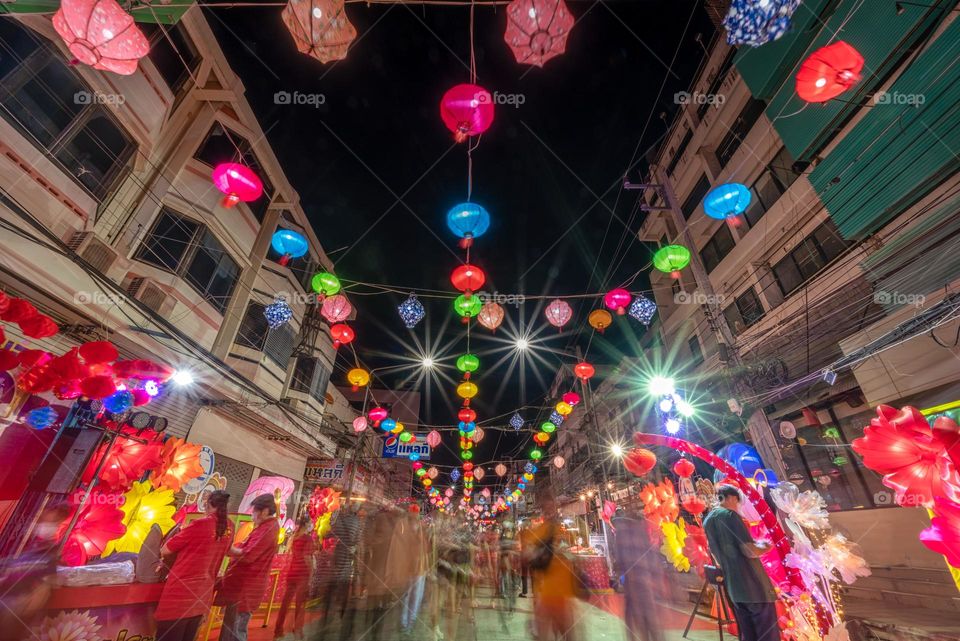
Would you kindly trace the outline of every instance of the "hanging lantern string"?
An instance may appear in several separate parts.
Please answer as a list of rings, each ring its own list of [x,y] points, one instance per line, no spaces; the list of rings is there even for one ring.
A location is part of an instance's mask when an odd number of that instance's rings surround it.
[[[345,284],[344,291],[349,291],[351,295],[377,295],[385,293],[393,293],[406,296],[411,291],[411,287],[396,286],[352,280],[341,278],[341,282]],[[539,295],[533,294],[512,294],[516,296],[523,296],[525,300],[579,299],[602,298],[607,292],[591,292],[580,294],[543,294]],[[437,298],[454,300],[459,295],[442,290],[416,288],[417,296],[421,298]],[[346,286],[347,282],[355,286],[369,287],[381,291],[371,292],[357,291]],[[653,289],[645,290],[630,290],[631,294],[653,295]]]

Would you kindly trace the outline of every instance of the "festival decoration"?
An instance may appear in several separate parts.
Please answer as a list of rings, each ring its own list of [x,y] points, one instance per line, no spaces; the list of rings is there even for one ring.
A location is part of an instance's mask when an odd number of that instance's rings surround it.
[[[14,369],[20,365],[20,359],[18,354],[12,350],[8,349],[2,349],[0,352],[0,370],[7,371]]]
[[[737,217],[745,212],[751,203],[751,193],[747,187],[738,183],[728,183],[719,186],[708,192],[703,202],[704,212],[711,218],[733,222]]]
[[[29,411],[25,418],[25,422],[33,428],[37,430],[41,430],[51,426],[57,421],[58,415],[55,409],[49,406],[44,406]]]
[[[425,308],[415,295],[410,294],[406,300],[398,306],[398,312],[405,326],[409,329],[414,328],[425,316]]]
[[[436,467],[432,467],[427,470],[427,476],[432,479],[434,479],[439,475],[439,471]]]
[[[347,18],[343,0],[289,0],[281,13],[282,20],[290,32],[299,51],[324,63],[345,58],[350,45],[357,36],[356,29]]]
[[[572,317],[573,311],[570,305],[565,301],[561,299],[555,299],[547,305],[544,313],[549,323],[559,329],[566,325]]]
[[[490,126],[494,119],[494,102],[492,96],[486,89],[474,84],[460,84],[451,88],[443,95],[440,105],[440,113],[443,124],[453,133],[456,142],[463,142],[469,137],[484,133]]]
[[[360,433],[366,430],[368,425],[367,418],[363,416],[358,416],[353,420],[352,425],[355,433]]]
[[[138,553],[152,525],[156,524],[164,535],[175,525],[173,518],[176,508],[174,504],[174,491],[170,489],[154,489],[149,482],[134,482],[130,490],[123,495],[123,503],[120,508],[123,514],[124,534],[108,543],[104,549],[102,556],[123,552]]]
[[[822,530],[829,527],[829,517],[823,497],[817,492],[812,490],[800,492],[795,484],[788,482],[782,482],[769,489],[770,496],[776,507],[782,511],[786,517],[793,521],[803,528],[815,530]]]
[[[175,492],[180,491],[183,485],[189,481],[202,475],[204,471],[200,458],[202,446],[197,444],[189,443],[183,439],[171,437],[164,442],[161,451],[161,464],[156,468],[151,476],[151,480],[154,488],[166,488]]]
[[[105,363],[116,361],[119,357],[119,353],[116,347],[108,341],[93,341],[81,345],[78,349],[79,356],[88,364]]]
[[[681,498],[681,505],[684,510],[695,516],[698,516],[704,512],[708,507],[706,502],[696,494],[691,494]]]
[[[451,275],[450,279],[455,289],[468,295],[480,289],[485,282],[485,273],[478,267],[468,264],[462,264],[455,268]]]
[[[547,421],[543,423],[542,422],[540,430],[548,434],[553,433],[556,429],[556,425],[549,421]]]
[[[509,421],[510,426],[514,428],[515,431],[519,431],[524,425],[524,421],[522,417],[519,412],[515,412],[511,417]]]
[[[293,312],[286,300],[282,297],[278,296],[272,303],[264,307],[264,315],[270,329],[277,329],[290,321],[293,317]]]
[[[471,295],[459,295],[454,302],[454,309],[457,314],[462,317],[464,322],[468,322],[469,318],[477,316],[482,309],[482,303],[479,296]]]
[[[657,460],[656,456],[652,451],[642,448],[634,448],[625,453],[623,460],[624,467],[631,473],[638,477],[646,474],[652,470],[657,464]]]
[[[279,261],[279,265],[287,265],[291,259],[301,258],[308,252],[309,244],[305,236],[295,231],[287,229],[279,229],[273,235],[271,239],[271,247],[278,253],[282,255]]]
[[[689,459],[681,458],[673,465],[673,472],[682,478],[689,478],[695,473],[696,469],[693,463]]]
[[[608,311],[600,309],[591,311],[588,317],[588,323],[597,331],[602,334],[604,330],[612,324],[612,316]]]
[[[586,362],[581,362],[575,365],[574,370],[575,375],[585,383],[588,379],[592,378],[595,373],[595,369],[594,366]]]
[[[960,568],[960,504],[946,500],[941,500],[936,506],[932,513],[931,526],[921,531],[919,537],[922,543],[931,550],[945,556],[948,563],[955,568]]]
[[[58,333],[59,329],[58,325],[49,316],[39,314],[35,316],[24,320],[19,323],[19,327],[26,337],[38,340],[52,336]]]
[[[339,348],[342,345],[351,343],[355,337],[355,333],[348,325],[340,323],[330,327],[330,333],[333,340],[333,345],[335,349]]]
[[[626,312],[626,307],[630,304],[632,296],[629,291],[621,288],[617,288],[607,292],[604,297],[604,305],[609,309],[616,312],[619,315],[624,315]]]
[[[488,302],[483,305],[480,312],[477,317],[479,323],[489,330],[494,331],[500,326],[504,318],[504,310],[497,302]]]
[[[801,0],[732,0],[722,26],[727,30],[727,42],[731,45],[748,45],[757,47],[781,37],[789,30],[792,15],[801,4]]]
[[[474,443],[478,443],[484,438],[485,434],[484,430],[480,427],[476,427],[469,439]]]
[[[347,376],[347,380],[351,385],[352,391],[357,391],[368,384],[370,380],[370,375],[368,371],[362,368],[357,367],[348,371]]]
[[[660,551],[669,563],[673,565],[676,570],[683,572],[689,572],[691,565],[689,559],[684,555],[685,543],[687,537],[685,520],[681,518],[675,522],[665,521],[660,522],[659,526],[663,536]]]
[[[242,164],[236,163],[222,163],[214,168],[212,175],[212,181],[219,191],[225,195],[220,204],[226,208],[231,208],[240,202],[251,202],[261,198],[263,191],[262,181],[251,169]]]
[[[337,294],[332,296],[325,298],[321,306],[320,314],[331,324],[340,322],[348,319],[353,311],[352,306],[346,297],[341,294]]]
[[[146,472],[160,466],[163,460],[159,434],[150,430],[139,431],[131,427],[124,427],[108,450],[106,442],[100,446],[89,462],[82,478],[83,482],[89,484],[92,480],[102,458],[107,457],[100,471],[98,487],[111,491],[125,491],[135,481],[141,479]]]
[[[495,471],[497,475],[502,477],[506,474],[507,470],[506,466],[502,463],[500,463],[495,467]]]
[[[688,559],[690,565],[702,578],[704,575],[704,566],[713,563],[709,550],[708,540],[704,531],[701,527],[691,524],[685,526],[686,538],[683,551],[683,555]]]
[[[314,291],[325,297],[337,294],[341,289],[341,284],[339,280],[334,274],[327,272],[319,272],[311,278],[311,286]]]
[[[74,506],[70,514],[59,526],[56,536],[59,541],[66,536],[61,557],[62,564],[70,566],[86,565],[89,559],[101,555],[109,542],[123,535],[126,529],[123,522],[124,514],[117,506],[123,501],[120,495],[94,490],[81,508],[79,503],[84,494],[78,493],[73,494]],[[67,537],[67,529],[74,515],[79,509],[79,515],[73,528]]]
[[[84,378],[80,383],[80,388],[83,395],[95,399],[102,399],[107,397],[116,392],[116,384],[112,376],[102,375],[97,375]]]
[[[458,385],[456,390],[458,395],[465,400],[465,404],[478,393],[478,388],[473,382],[465,381]]]
[[[379,426],[381,422],[389,416],[389,412],[384,408],[378,406],[373,408],[368,411],[368,417],[373,423],[375,427]]]
[[[640,498],[644,505],[644,513],[647,519],[655,523],[671,522],[676,521],[679,516],[679,506],[673,483],[670,479],[664,479],[658,484],[649,483],[640,490]]]
[[[134,404],[134,396],[129,390],[120,390],[109,396],[103,400],[103,406],[106,411],[115,414],[122,414],[130,410]]]
[[[814,103],[821,103],[837,97],[859,82],[861,72],[865,63],[864,59],[857,50],[844,41],[838,41],[820,48],[810,55],[801,65],[796,77],[796,90],[799,97],[807,102]]]
[[[473,475],[476,480],[480,481],[486,474],[482,467],[476,467],[473,471]]]
[[[565,51],[567,38],[575,22],[573,17],[563,0],[513,0],[507,7],[507,23],[504,39],[513,53],[518,63],[541,67],[549,60]]]
[[[690,264],[691,254],[687,248],[681,245],[667,245],[657,250],[653,257],[653,265],[659,271],[670,274],[672,278],[676,279],[680,277],[680,271]]]
[[[558,469],[560,469],[564,467],[566,461],[562,456],[558,455],[554,457],[553,462],[554,466]]]
[[[54,28],[77,60],[96,69],[109,71],[122,75],[131,75],[137,70],[138,60],[149,53],[149,41],[128,13],[114,0],[63,0],[52,20]]]
[[[543,454],[539,449],[535,449],[530,452],[530,458],[535,461],[539,461],[542,458]]]
[[[426,441],[431,448],[435,448],[439,446],[441,442],[441,435],[437,430],[433,430],[427,434]]]
[[[458,418],[460,422],[466,424],[474,422],[476,419],[476,412],[468,407],[464,407],[459,410],[458,414]]]
[[[468,379],[471,373],[476,371],[479,367],[480,363],[479,358],[473,354],[464,354],[457,358],[456,364],[457,369],[463,373],[465,379]]]
[[[396,429],[398,423],[395,419],[391,418],[386,418],[380,422],[379,427],[384,431],[393,433]]]

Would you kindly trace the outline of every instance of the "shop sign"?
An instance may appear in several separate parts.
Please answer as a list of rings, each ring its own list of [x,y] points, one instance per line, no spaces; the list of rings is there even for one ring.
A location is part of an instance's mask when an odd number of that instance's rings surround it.
[[[427,433],[414,433],[415,440],[409,443],[403,443],[394,435],[390,435],[383,441],[382,458],[406,458],[412,453],[416,453],[420,455],[420,460],[429,460],[431,449],[426,441]]]

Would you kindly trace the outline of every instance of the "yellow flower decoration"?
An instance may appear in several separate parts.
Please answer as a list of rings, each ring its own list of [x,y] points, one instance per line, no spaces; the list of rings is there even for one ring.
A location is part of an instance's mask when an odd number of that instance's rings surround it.
[[[328,512],[323,514],[316,520],[315,527],[315,531],[318,537],[321,539],[330,531],[330,524],[332,513]]]
[[[678,571],[685,572],[689,572],[690,568],[690,561],[683,553],[686,539],[687,537],[684,519],[680,518],[676,523],[666,521],[661,523],[660,527],[663,534],[663,541],[660,551],[664,556]]]
[[[127,529],[124,535],[108,543],[102,556],[106,557],[115,552],[139,552],[152,525],[157,524],[165,535],[174,525],[173,516],[176,510],[174,503],[174,491],[167,489],[154,491],[149,481],[134,482],[131,488],[124,496],[124,503],[120,508],[124,514],[123,522]]]

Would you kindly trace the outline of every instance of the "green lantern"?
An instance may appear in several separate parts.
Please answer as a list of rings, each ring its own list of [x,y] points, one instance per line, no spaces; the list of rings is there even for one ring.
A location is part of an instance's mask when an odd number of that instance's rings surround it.
[[[668,245],[657,250],[653,257],[653,264],[656,269],[664,273],[668,273],[674,278],[679,278],[680,270],[684,269],[690,262],[691,258],[691,253],[687,248],[681,245]]]
[[[839,466],[837,467],[846,465],[848,462],[848,458],[842,455],[837,455],[833,460],[834,465]]]
[[[311,283],[311,287],[319,294],[326,296],[331,296],[337,294],[341,289],[341,284],[338,278],[334,275],[328,272],[319,272],[313,276]]]
[[[552,433],[556,430],[556,425],[553,423],[548,421],[541,424],[541,430],[547,434]]]
[[[465,450],[461,452],[461,456],[463,460],[470,460],[473,458],[473,454],[471,450]]]
[[[409,432],[402,432],[399,436],[399,440],[404,443],[409,443],[412,439],[412,434]]]
[[[482,303],[479,296],[473,295],[468,297],[465,295],[459,295],[454,302],[454,309],[459,316],[466,318],[477,316],[482,308]]]
[[[530,458],[535,461],[542,459],[543,453],[538,449],[533,449],[530,454]]]
[[[464,354],[457,358],[456,365],[458,370],[464,373],[471,373],[477,370],[480,364],[479,359],[475,354]]]
[[[419,477],[423,477],[427,473],[425,469],[421,468],[420,468],[416,470],[416,476]]]
[[[840,439],[841,437],[838,427],[828,427],[823,430],[822,435],[825,438]]]

